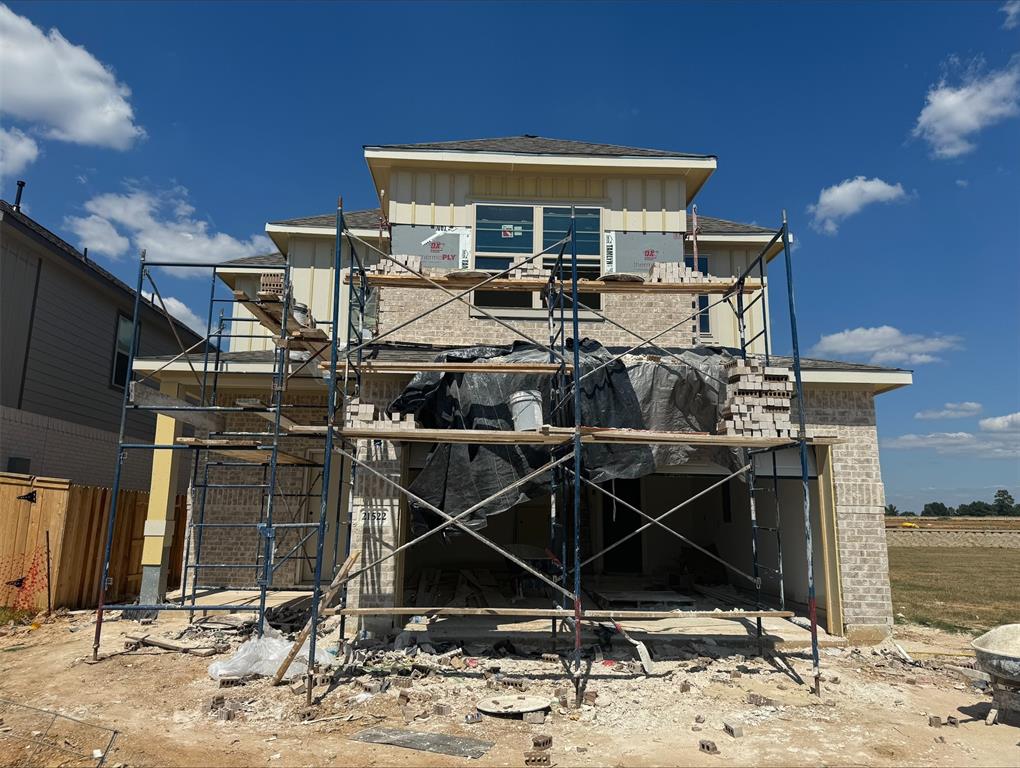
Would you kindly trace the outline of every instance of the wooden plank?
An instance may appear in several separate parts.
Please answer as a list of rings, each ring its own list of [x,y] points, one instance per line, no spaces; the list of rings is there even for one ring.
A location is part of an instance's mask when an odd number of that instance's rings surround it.
[[[397,429],[381,426],[377,427],[345,427],[337,431],[345,438],[381,439],[399,442],[431,442],[444,443],[560,445],[573,439],[573,428],[544,427],[539,431],[440,429]],[[675,444],[679,445],[765,448],[792,445],[795,441],[784,438],[750,437],[702,433],[670,432],[609,428],[582,427],[582,443]],[[300,433],[317,434],[325,432],[326,426],[309,426]],[[808,444],[828,444],[837,438],[810,438]]]
[[[225,420],[222,414],[206,411],[170,410],[159,410],[155,412],[188,424],[200,429],[212,432],[220,432],[225,430]],[[154,388],[146,386],[137,382],[130,382],[130,399],[133,404],[138,405],[169,408],[180,407],[191,407],[192,404],[178,398],[167,395]]]
[[[32,490],[30,476],[10,475],[5,474],[0,488],[0,563],[3,567],[0,576],[0,605],[11,606],[17,598],[18,589],[5,583],[22,576],[21,567],[23,558],[19,546],[19,529],[24,525],[23,520],[29,503],[16,497]]]
[[[67,542],[66,533],[67,509],[74,486],[65,489],[60,496],[49,521],[51,556],[51,582],[50,587],[52,604],[55,609],[59,605],[57,597],[60,585],[64,577],[61,566],[66,542]]]
[[[90,488],[87,507],[80,510],[82,521],[87,531],[82,558],[81,581],[77,603],[82,607],[97,606],[100,588],[99,581],[102,571],[102,565],[108,533],[109,501],[112,495],[110,489],[102,488]]]
[[[263,419],[272,424],[275,424],[276,418],[275,412],[271,410],[265,410],[267,407],[262,401],[256,398],[239,398],[235,401],[235,405],[243,407],[265,409],[252,411],[252,415],[256,416]],[[288,433],[304,425],[300,425],[281,412],[280,417],[280,428]]]
[[[245,292],[240,290],[234,290],[233,295],[236,301],[245,306],[260,323],[276,337],[280,337],[282,332],[281,320],[282,316],[282,305],[278,300],[265,302],[254,299]],[[305,349],[313,353],[321,353],[323,344],[329,339],[322,329],[301,327],[293,317],[288,323],[288,346]],[[272,307],[276,307],[276,313],[272,312]]]
[[[327,589],[322,595],[319,604],[319,614],[321,615],[335,597],[344,584],[347,576],[359,558],[361,550],[353,550],[349,555]],[[273,677],[272,685],[279,685],[311,631],[311,617],[296,637],[290,650]]]
[[[579,293],[681,294],[699,295],[728,293],[734,289],[736,281],[726,278],[700,283],[623,282],[619,281],[578,280]],[[436,289],[436,285],[426,279],[413,275],[387,274],[367,274],[367,281],[370,286],[405,288]],[[548,284],[548,280],[539,278],[499,278],[486,283],[481,289],[491,291],[505,291],[534,292],[543,290]],[[431,276],[431,280],[445,288],[460,291],[472,289],[482,281],[474,277]],[[743,293],[752,293],[761,290],[761,281],[749,278],[744,284]],[[344,275],[344,283],[350,283],[350,275]]]
[[[176,443],[196,448],[203,448],[215,453],[219,453],[256,464],[268,464],[271,460],[271,448],[255,440],[209,439],[188,437],[179,437]],[[299,465],[308,464],[309,460],[278,449],[277,454],[277,464]]]
[[[166,650],[200,656],[207,656],[214,655],[217,651],[211,646],[206,646],[189,643],[184,643],[166,638],[155,637],[147,634],[127,634],[126,637],[129,641]]]
[[[344,437],[353,438],[381,439],[397,441],[484,444],[512,443],[517,444],[540,444],[555,445],[565,443],[569,439],[559,435],[551,435],[538,432],[526,432],[507,430],[422,429],[394,429],[386,427],[345,427],[337,431]],[[326,427],[320,427],[324,433]]]
[[[448,616],[496,616],[538,618],[574,618],[574,610],[554,609],[501,608],[433,607],[416,607],[337,608],[325,610],[324,615],[372,616],[403,615]],[[789,618],[795,615],[792,611],[766,610],[698,611],[584,610],[581,618],[598,619],[713,619],[736,620],[747,618]]]
[[[400,374],[411,375],[422,372],[481,373],[514,373],[544,375],[555,375],[560,369],[560,365],[555,363],[497,363],[482,361],[472,362],[460,361],[438,362],[394,361],[367,360],[356,366],[362,374]],[[329,362],[319,362],[319,368],[325,370],[329,369]],[[342,374],[343,362],[338,363],[338,376]],[[565,370],[570,373],[573,366],[567,363]]]

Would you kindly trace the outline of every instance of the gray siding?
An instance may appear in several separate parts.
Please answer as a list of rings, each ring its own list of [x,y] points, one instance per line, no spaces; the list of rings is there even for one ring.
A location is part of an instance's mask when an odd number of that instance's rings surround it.
[[[110,432],[118,432],[123,390],[111,385],[115,337],[118,313],[130,316],[133,309],[133,298],[102,277],[89,272],[9,226],[3,227],[3,240],[19,250],[33,253],[41,262],[39,281],[20,402],[11,405],[31,412]],[[148,307],[142,314],[139,355],[173,354],[179,351],[166,319]],[[136,412],[128,415],[127,435],[149,439],[154,430],[154,417]],[[27,325],[32,303],[21,301],[15,326]],[[5,309],[4,356],[6,362],[7,330]],[[8,252],[4,250],[4,275],[6,284]],[[13,259],[11,271],[16,272],[19,268]]]
[[[31,325],[32,302],[39,273],[40,259],[22,239],[6,236],[0,239],[0,319],[2,356],[3,364],[0,368],[0,406],[18,408],[25,357]]]

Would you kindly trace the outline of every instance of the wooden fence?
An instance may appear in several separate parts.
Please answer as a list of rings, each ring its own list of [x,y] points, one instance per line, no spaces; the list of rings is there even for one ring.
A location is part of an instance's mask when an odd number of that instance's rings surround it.
[[[0,605],[27,610],[46,610],[48,591],[53,607],[77,609],[94,607],[97,603],[112,491],[108,488],[73,485],[67,480],[6,473],[0,473]],[[108,601],[127,601],[137,597],[140,588],[143,535],[148,499],[148,492],[121,490],[119,495],[109,574],[111,582],[107,592]],[[185,496],[177,496],[174,539],[170,557],[169,589],[179,585],[186,511]]]

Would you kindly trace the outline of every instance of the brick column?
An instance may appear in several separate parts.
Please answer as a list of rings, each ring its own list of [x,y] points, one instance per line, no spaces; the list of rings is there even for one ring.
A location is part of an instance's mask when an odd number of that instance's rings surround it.
[[[369,564],[390,552],[404,540],[406,499],[398,489],[360,465],[356,471],[351,505],[351,549],[361,549],[359,567]],[[402,603],[403,556],[398,555],[352,579],[348,586],[347,607],[392,607]],[[387,426],[397,427],[382,411],[402,391],[404,379],[392,378],[369,378],[363,382],[360,400],[345,417],[345,423],[366,426],[388,422]],[[395,484],[406,486],[404,452],[400,444],[389,441],[360,439],[356,444],[357,459]],[[346,631],[349,637],[361,628],[382,636],[389,633],[401,618],[391,616],[364,616],[347,622]]]
[[[893,620],[884,516],[885,499],[880,467],[877,430],[873,394],[865,390],[846,390],[830,388],[811,388],[805,392],[808,435],[836,435],[847,442],[832,446],[832,456],[839,567],[842,590],[845,632],[850,642],[861,645],[879,642],[890,634]]]

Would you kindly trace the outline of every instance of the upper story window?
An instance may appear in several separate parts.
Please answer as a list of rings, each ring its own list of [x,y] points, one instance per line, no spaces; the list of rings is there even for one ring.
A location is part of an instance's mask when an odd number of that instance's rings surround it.
[[[534,255],[539,250],[551,249],[550,253],[541,258],[542,266],[549,270],[555,266],[559,251],[554,245],[568,235],[571,221],[571,208],[559,206],[506,205],[476,204],[475,268],[495,272],[506,270],[518,257]],[[601,239],[601,208],[575,208],[579,278],[597,279],[602,273]],[[475,291],[475,304],[485,308],[543,309],[539,292]],[[601,308],[601,295],[585,294],[582,302],[595,310]],[[569,278],[570,249],[569,244],[564,249],[565,278]]]
[[[127,383],[129,376],[128,368],[131,352],[131,346],[133,331],[133,325],[130,317],[122,313],[118,313],[115,334],[111,379],[111,384],[122,389]]]
[[[577,233],[577,253],[579,257],[586,256],[601,260],[601,210],[597,208],[574,208]],[[544,207],[542,211],[543,233],[543,249],[549,248],[567,236],[571,221],[571,211],[569,207]],[[570,255],[569,243],[564,255]]]
[[[531,254],[535,252],[534,243],[534,230],[535,212],[533,206],[493,205],[476,205],[476,252],[480,254],[488,253],[497,254]],[[476,268],[489,268],[504,269],[510,264],[510,259],[505,259],[506,266],[489,267],[476,264]]]
[[[698,317],[698,326],[700,334],[707,335],[711,333],[711,326],[708,308],[710,301],[709,296],[700,294],[697,298],[698,302],[698,307],[701,311]],[[694,256],[685,256],[685,264],[689,267],[696,269],[704,275],[708,275],[708,257],[699,255],[696,266]]]
[[[602,242],[601,219],[601,208],[574,208],[574,217],[576,230],[578,273],[579,279],[596,280],[602,273],[601,246]],[[568,235],[571,222],[571,209],[567,207],[544,207],[542,211],[543,233],[543,249],[551,247]],[[596,293],[585,293],[581,297],[579,302],[592,309],[601,309],[601,295]],[[556,248],[553,252],[543,257],[545,268],[554,269],[560,249]],[[564,278],[570,279],[570,243],[564,248]],[[569,307],[569,298],[565,304]]]

